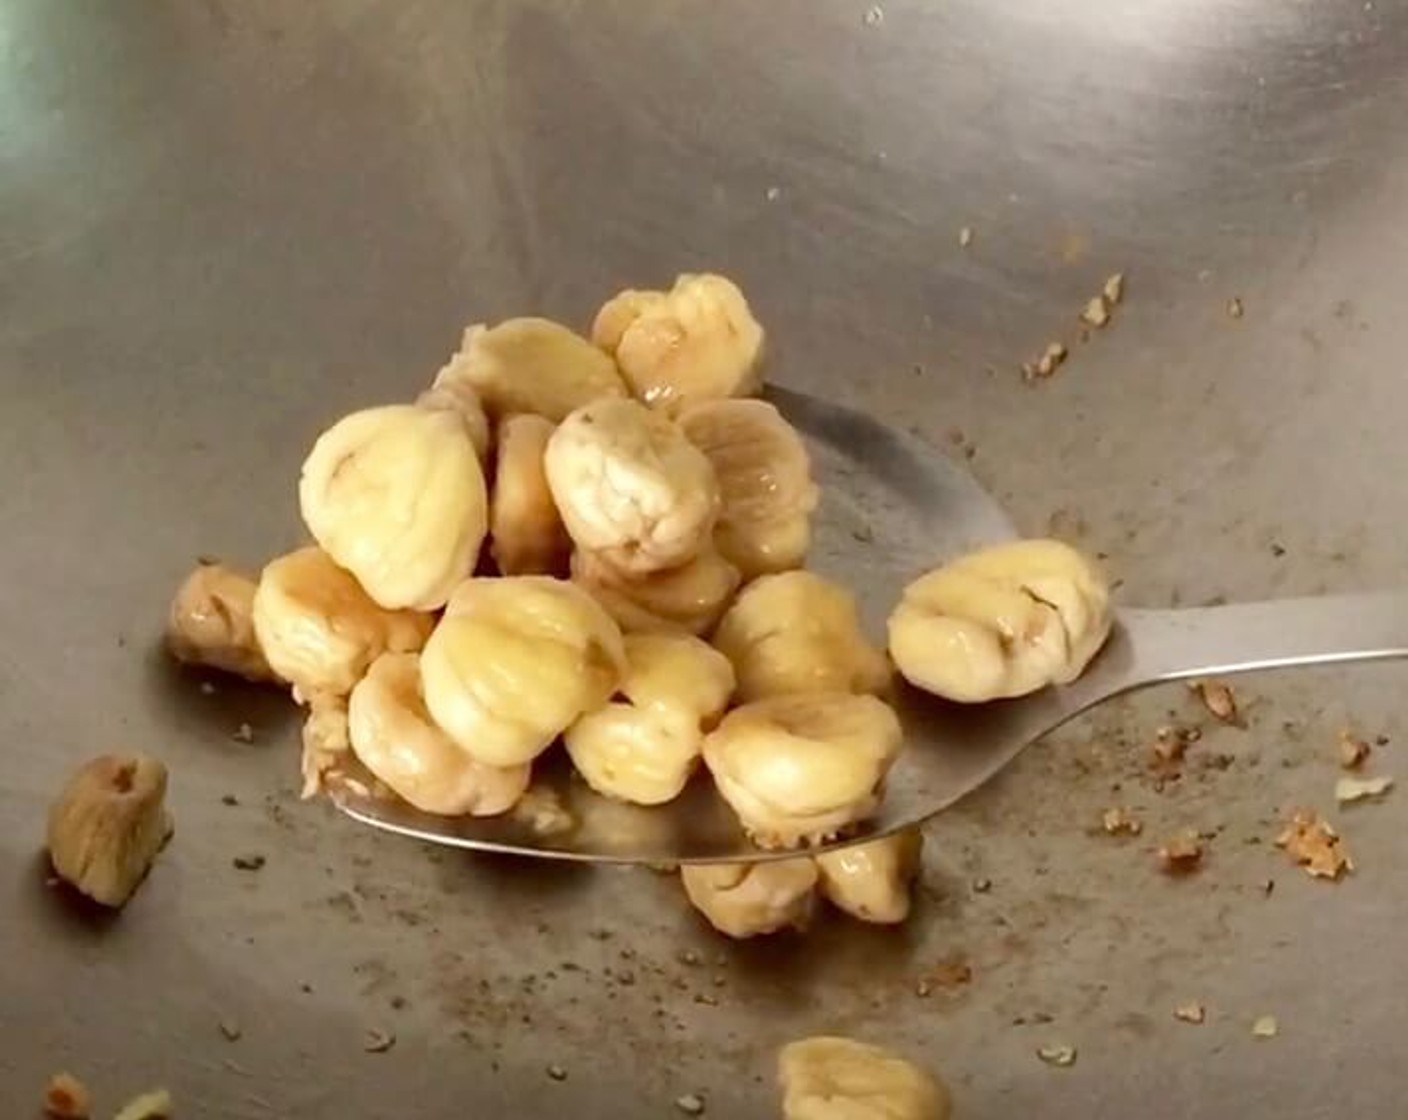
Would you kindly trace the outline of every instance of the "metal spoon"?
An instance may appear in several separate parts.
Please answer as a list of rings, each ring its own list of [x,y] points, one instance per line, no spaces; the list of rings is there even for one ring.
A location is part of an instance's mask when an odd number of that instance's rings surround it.
[[[987,781],[1029,745],[1089,708],[1121,693],[1160,682],[1265,669],[1408,657],[1408,592],[1342,595],[1178,610],[1120,609],[1106,648],[1078,681],[1021,699],[973,706],[950,704],[904,687],[897,702],[906,732],[906,747],[890,776],[881,810],[863,831],[834,847],[923,822]],[[772,388],[768,395],[808,439],[824,496],[812,566],[834,573],[855,590],[869,625],[880,626],[906,582],[920,571],[980,545],[1017,536],[1006,516],[967,471],[913,437],[851,410],[786,389]],[[373,793],[374,780],[355,766],[329,787],[339,810],[365,824],[432,843],[537,857],[585,861],[657,863],[761,860],[788,854],[756,850],[706,778],[694,780],[679,799],[657,809],[625,805],[593,794],[555,751],[536,771],[534,788],[521,806],[500,818],[439,818]]]

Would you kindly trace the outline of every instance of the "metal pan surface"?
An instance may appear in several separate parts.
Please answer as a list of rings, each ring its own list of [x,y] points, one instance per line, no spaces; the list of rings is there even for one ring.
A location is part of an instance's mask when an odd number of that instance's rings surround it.
[[[1335,807],[1335,735],[1349,724],[1375,740],[1375,772],[1403,774],[1402,668],[1388,666],[1239,682],[1248,728],[1217,725],[1179,687],[1141,696],[1074,724],[932,827],[916,916],[898,932],[825,916],[807,937],[734,945],[702,928],[668,875],[475,859],[396,842],[295,799],[296,726],[281,700],[172,672],[155,646],[169,591],[197,555],[254,565],[301,540],[291,485],[310,438],[339,411],[403,395],[437,368],[467,320],[536,312],[581,325],[608,293],[707,266],[737,277],[772,333],[774,381],[859,409],[964,459],[1025,533],[1055,532],[1107,556],[1127,602],[1158,606],[1399,586],[1408,549],[1402,458],[1408,282],[1408,11],[1380,0],[989,4],[416,2],[60,4],[13,0],[0,5],[0,471],[0,1114],[29,1115],[56,1068],[84,1076],[108,1115],[131,1093],[166,1084],[183,1115],[237,1117],[675,1115],[677,1097],[697,1093],[713,1116],[777,1116],[772,1053],[784,1040],[829,1030],[895,1046],[945,1073],[962,1115],[1397,1116],[1404,1009],[1392,986],[1408,911],[1404,802]],[[79,758],[124,744],[168,759],[177,834],[147,884],[120,917],[94,920],[48,889],[38,851],[48,797]],[[1284,812],[1307,803],[1336,821],[1358,865],[1343,883],[1312,882],[1273,846]],[[1203,727],[1181,778],[1157,786],[1145,764],[1157,728],[1175,721]],[[1155,848],[1184,827],[1210,833],[1205,867],[1179,882],[1158,873]],[[1075,315],[1113,271],[1128,279],[1115,321],[1082,343]],[[1071,353],[1054,378],[1026,385],[1019,369],[1058,339]],[[1100,814],[1119,804],[1141,817],[1140,837],[1105,836]],[[1073,1045],[1076,1065],[1052,1069],[1036,1050]],[[1208,1009],[1200,1027],[1172,1014],[1191,1000]],[[1276,1039],[1251,1037],[1261,1015],[1278,1017]]]

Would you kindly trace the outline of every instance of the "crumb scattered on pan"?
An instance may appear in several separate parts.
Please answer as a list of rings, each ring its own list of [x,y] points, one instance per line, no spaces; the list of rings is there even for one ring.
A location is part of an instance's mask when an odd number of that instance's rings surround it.
[[[969,247],[972,243],[974,235],[973,230],[970,226],[965,226],[960,229],[958,236],[958,243],[960,247],[965,248]]]
[[[1253,1036],[1262,1039],[1275,1038],[1279,1032],[1279,1025],[1275,1016],[1265,1015],[1257,1018],[1252,1024],[1251,1031]]]
[[[1115,273],[1106,279],[1099,294],[1090,298],[1084,306],[1078,317],[1080,322],[1087,327],[1101,330],[1112,320],[1114,308],[1122,301],[1124,289],[1124,273]]]
[[[548,1077],[553,1080],[561,1082],[567,1080],[567,1072],[565,1068],[559,1065],[554,1064],[548,1066],[546,1070]]]
[[[770,186],[766,191],[766,199],[770,202],[777,201],[781,195],[781,188],[777,186]]]
[[[1208,712],[1221,722],[1231,725],[1240,725],[1241,719],[1235,694],[1229,685],[1214,678],[1208,678],[1190,683],[1189,687],[1198,697]]]
[[[43,1109],[45,1115],[53,1120],[88,1120],[91,1112],[91,1094],[85,1085],[69,1072],[59,1072],[50,1078],[45,1090]]]
[[[1201,864],[1204,852],[1202,839],[1194,829],[1184,829],[1161,846],[1157,852],[1161,868],[1165,873],[1176,876],[1189,874],[1197,869]]]
[[[221,799],[222,804],[226,806],[237,806],[239,803],[238,797],[233,794],[224,794]]]
[[[242,1036],[242,1030],[240,1026],[236,1021],[229,1019],[220,1020],[219,1029],[221,1034],[227,1041],[238,1041]]]
[[[258,854],[245,854],[235,856],[232,861],[234,867],[239,870],[246,871],[258,871],[266,865],[266,858]]]
[[[1102,816],[1102,827],[1105,832],[1112,835],[1120,835],[1137,836],[1142,832],[1143,828],[1142,822],[1131,813],[1128,809],[1120,807],[1113,807],[1105,810]]]
[[[1226,312],[1229,317],[1233,319],[1241,319],[1244,314],[1244,306],[1242,300],[1238,297],[1232,297],[1228,302],[1226,306]]]
[[[1077,1057],[1077,1052],[1074,1046],[1063,1045],[1050,1045],[1039,1047],[1036,1052],[1039,1059],[1049,1065],[1062,1068],[1069,1067],[1075,1064]]]
[[[168,1120],[173,1114],[173,1103],[171,1095],[167,1090],[161,1089],[142,1094],[128,1102],[115,1116],[113,1120]]]
[[[393,1033],[377,1029],[367,1030],[364,1039],[363,1048],[366,1053],[385,1053],[394,1047],[396,1039]]]
[[[975,893],[987,893],[991,891],[992,887],[992,882],[990,879],[981,877],[974,880],[972,886]]]
[[[1041,356],[1037,360],[1036,367],[1037,375],[1044,378],[1050,377],[1063,362],[1067,356],[1067,347],[1059,341],[1053,341],[1047,345]]]
[[[698,1116],[704,1114],[706,1105],[703,1098],[695,1093],[681,1095],[675,1099],[675,1107],[684,1114],[692,1116]]]
[[[1103,328],[1110,320],[1110,308],[1103,294],[1091,298],[1085,305],[1079,315],[1079,320],[1088,326],[1094,328]]]
[[[1312,809],[1296,809],[1275,843],[1283,848],[1291,859],[1313,877],[1337,880],[1346,872],[1354,870],[1354,865],[1337,832]]]
[[[863,17],[863,21],[866,26],[872,27],[880,25],[884,19],[884,11],[879,5],[875,5],[868,8]]]
[[[1348,729],[1343,729],[1338,735],[1338,756],[1341,767],[1348,770],[1354,770],[1361,766],[1371,753],[1371,748],[1369,743]]]
[[[1200,1002],[1194,1001],[1177,1006],[1174,1011],[1174,1017],[1178,1020],[1192,1024],[1203,1024],[1207,1015],[1204,1007]]]
[[[1021,367],[1024,380],[1029,382],[1047,379],[1053,376],[1068,355],[1067,347],[1058,340],[1048,343],[1037,360],[1024,362]]]
[[[941,961],[926,973],[920,983],[930,989],[955,989],[970,983],[973,977],[973,969],[962,954],[954,954]]]
[[[251,724],[247,722],[242,722],[231,735],[236,741],[247,744],[252,743],[254,739],[254,732]]]
[[[1173,777],[1181,772],[1182,764],[1189,746],[1201,739],[1201,733],[1195,728],[1184,728],[1165,725],[1157,730],[1150,758],[1150,768],[1157,774],[1164,777]]]
[[[1206,771],[1227,771],[1235,761],[1235,757],[1225,752],[1214,752],[1200,756],[1198,763],[1201,770]]]
[[[1343,804],[1382,797],[1393,787],[1394,779],[1390,776],[1379,776],[1367,778],[1341,777],[1335,784],[1335,795],[1337,802]]]
[[[199,687],[202,694],[209,696],[216,694],[216,687],[212,682],[206,681],[201,683]]]

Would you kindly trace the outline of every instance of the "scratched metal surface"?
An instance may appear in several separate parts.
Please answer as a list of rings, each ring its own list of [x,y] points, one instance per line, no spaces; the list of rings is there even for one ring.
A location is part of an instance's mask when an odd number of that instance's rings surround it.
[[[707,935],[663,875],[479,862],[394,842],[292,799],[294,724],[281,704],[232,688],[207,696],[152,649],[171,585],[199,552],[256,562],[298,538],[290,484],[308,438],[341,408],[402,395],[437,366],[465,320],[534,310],[582,323],[604,293],[707,265],[739,277],[777,341],[774,376],[971,450],[973,469],[1030,532],[1050,529],[1109,555],[1127,602],[1156,605],[1401,583],[1408,227],[1408,9],[1378,0],[918,3],[769,3],[80,3],[0,2],[0,689],[0,1112],[28,1116],[49,1071],[64,1066],[87,1076],[107,1107],[152,1083],[172,1086],[186,1115],[249,1118],[482,1114],[664,1117],[679,1093],[703,1093],[711,1116],[773,1116],[772,1048],[794,1035],[834,1029],[898,1046],[945,1072],[964,1116],[1397,1117],[1405,1009],[1395,994],[1408,901],[1405,800],[1336,813],[1360,870],[1334,887],[1301,876],[1269,844],[1284,806],[1307,801],[1332,812],[1333,735],[1347,719],[1390,738],[1374,765],[1406,772],[1401,666],[1248,681],[1249,730],[1209,727],[1183,779],[1156,792],[1142,757],[1157,724],[1199,714],[1178,690],[1097,712],[933,827],[917,917],[897,933],[826,920],[809,938],[735,947]],[[45,890],[36,852],[46,798],[77,758],[123,742],[161,752],[173,765],[177,837],[134,904],[114,922],[79,921]],[[1047,385],[1024,387],[1017,373],[1115,269],[1130,277],[1121,314]],[[1201,874],[1171,883],[1152,867],[1157,839],[1183,825],[1218,831]],[[954,954],[971,962],[971,983],[917,997],[915,981]],[[1107,805],[1130,804],[1147,824],[1133,841],[1091,834]],[[1080,1051],[1073,1069],[1048,1069],[1033,1051],[1060,1042]],[[395,1033],[389,1053],[363,1053],[365,1029]],[[1171,1017],[1189,999],[1209,1007],[1202,1027]],[[1280,1037],[1253,1041],[1250,1021],[1277,1014]],[[268,857],[257,874],[230,866],[245,852]]]

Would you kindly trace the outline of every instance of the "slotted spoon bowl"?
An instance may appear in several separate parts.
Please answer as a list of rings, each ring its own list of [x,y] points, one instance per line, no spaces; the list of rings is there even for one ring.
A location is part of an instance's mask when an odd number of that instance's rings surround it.
[[[1118,609],[1110,640],[1082,677],[1072,684],[1019,699],[972,706],[950,704],[902,686],[897,700],[906,735],[905,749],[891,773],[881,809],[862,831],[832,846],[841,846],[923,822],[986,782],[1032,743],[1093,706],[1124,692],[1160,682],[1256,670],[1408,657],[1408,592],[1327,596],[1178,610]],[[918,439],[850,409],[775,386],[767,395],[807,439],[823,494],[810,566],[841,580],[855,591],[871,636],[882,639],[884,621],[908,580],[945,559],[1018,535],[1003,511],[963,468]],[[558,750],[539,763],[528,799],[512,813],[493,818],[437,817],[375,792],[374,779],[355,765],[329,786],[339,810],[363,824],[432,843],[535,857],[584,861],[659,863],[762,860],[787,855],[754,848],[706,776],[697,777],[678,800],[648,809],[603,799],[576,778]]]

